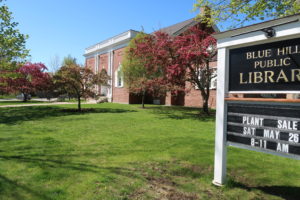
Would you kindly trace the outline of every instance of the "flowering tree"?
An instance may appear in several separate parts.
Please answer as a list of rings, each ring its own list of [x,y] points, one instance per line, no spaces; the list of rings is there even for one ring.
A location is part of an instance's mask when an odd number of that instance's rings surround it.
[[[158,59],[159,55],[163,55],[161,47],[158,43],[156,36],[148,35],[143,33],[139,33],[136,38],[132,40],[126,50],[125,56],[122,65],[122,71],[126,87],[129,89],[129,92],[141,95],[142,97],[142,108],[144,108],[144,104],[145,96],[148,93],[152,94],[155,97],[160,97],[161,95],[165,95],[167,87],[167,81],[165,75],[165,69],[162,63],[164,62],[163,58],[167,58],[162,56],[161,59]],[[158,38],[162,37],[168,35],[159,35]]]
[[[109,79],[109,77],[106,72],[107,71],[103,70],[99,73],[95,74],[89,69],[85,67],[81,67],[80,65],[76,64],[72,64],[61,67],[54,76],[54,81],[58,89],[65,91],[76,96],[78,101],[78,111],[81,111],[81,97],[93,97],[95,94],[95,85],[105,85]]]
[[[50,75],[46,72],[45,71],[47,68],[44,64],[40,63],[26,63],[26,64],[22,66],[18,69],[16,70],[16,74],[17,74],[16,78],[3,78],[6,80],[2,80],[8,85],[6,87],[7,91],[14,91],[21,92],[23,95],[23,100],[25,103],[28,99],[28,95],[35,92],[39,91],[48,90],[49,86],[50,88],[52,84],[52,79]]]
[[[214,69],[209,66],[209,64],[213,59],[216,55],[216,41],[214,37],[212,37],[210,32],[202,30],[196,27],[192,27],[182,35],[175,37],[173,43],[176,53],[175,59],[172,64],[168,66],[168,75],[170,80],[175,80],[183,78],[183,80],[191,83],[195,87],[199,89],[203,100],[203,111],[207,113],[209,112],[208,107],[208,102],[210,94],[210,86],[212,78],[214,78]]]
[[[124,77],[130,91],[136,91],[144,93],[148,91],[160,91],[160,93],[165,94],[167,90],[174,92],[186,90],[185,86],[185,82],[190,82],[191,85],[199,89],[203,100],[203,111],[208,113],[208,102],[210,94],[210,83],[213,76],[213,69],[209,67],[209,62],[216,56],[216,52],[215,48],[216,44],[216,40],[211,35],[211,31],[201,29],[200,27],[194,26],[180,36],[172,37],[165,33],[161,32],[157,32],[153,35],[140,34],[131,42],[127,50],[124,63]]]

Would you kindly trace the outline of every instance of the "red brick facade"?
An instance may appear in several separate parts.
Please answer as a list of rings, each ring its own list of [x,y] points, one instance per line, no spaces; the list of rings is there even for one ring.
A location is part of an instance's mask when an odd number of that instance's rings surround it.
[[[112,102],[120,103],[124,103],[128,104],[129,102],[129,94],[128,90],[124,87],[124,85],[120,87],[116,85],[116,80],[117,76],[116,75],[118,72],[120,65],[121,65],[124,52],[125,47],[114,51],[113,52],[113,70],[112,79],[114,86],[112,92],[113,90],[113,95]]]
[[[130,30],[130,31],[123,33],[108,40],[102,42],[91,47],[86,49],[86,66],[94,71],[97,64],[97,71],[100,72],[104,68],[108,73],[111,77],[111,82],[110,80],[111,88],[103,88],[108,91],[106,94],[110,102],[123,103],[129,104],[130,103],[141,103],[141,97],[136,95],[130,94],[121,82],[122,78],[118,77],[118,71],[121,65],[124,54],[124,50],[128,43],[138,32]],[[186,83],[186,88],[192,88],[188,93],[184,94],[183,92],[178,95],[172,95],[168,92],[165,98],[160,99],[160,103],[167,105],[193,106],[202,107],[203,103],[202,97],[200,91],[192,87],[190,83]],[[209,107],[215,107],[216,97],[216,92],[213,88],[210,92]],[[147,96],[145,100],[147,104],[148,103],[153,103],[153,97]],[[216,67],[216,62],[210,63],[210,67]],[[185,23],[193,23],[193,21],[188,21]],[[99,92],[103,93],[101,92],[101,88],[99,88]],[[172,29],[168,30],[165,31],[174,30]]]
[[[88,59],[87,57],[85,66],[90,69],[94,71],[95,62],[95,58],[93,57],[89,58]]]
[[[99,61],[98,64],[98,71],[102,71],[100,70],[104,69],[107,71],[108,71],[108,60],[109,56],[108,53],[104,53],[106,54],[102,54],[98,56]]]
[[[138,103],[140,100],[136,97],[134,95],[130,95],[128,91],[124,86],[120,87],[116,86],[116,74],[121,64],[125,48],[121,48],[113,51],[113,74],[111,75],[113,87],[112,85],[112,102],[119,103],[124,103],[128,104],[132,102],[133,103]],[[199,90],[192,87],[188,81],[185,86],[188,88],[193,88],[189,92],[177,96],[173,96],[169,93],[165,96],[165,105],[177,105],[195,107],[202,107],[203,101],[201,94]],[[98,64],[98,71],[104,68],[107,72],[108,70],[109,60],[109,56],[106,52],[106,54],[102,54],[98,56],[99,61]],[[216,96],[216,90],[213,88],[210,92],[209,107],[215,108]],[[86,58],[86,66],[90,68],[94,71],[95,62],[95,58]],[[216,62],[211,63],[211,67],[216,67]],[[163,104],[164,100],[161,100]]]

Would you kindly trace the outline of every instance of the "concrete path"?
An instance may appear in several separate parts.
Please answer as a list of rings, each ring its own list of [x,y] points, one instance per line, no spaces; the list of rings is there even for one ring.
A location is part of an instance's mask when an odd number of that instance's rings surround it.
[[[32,98],[31,101],[35,101],[48,102],[56,102],[57,100],[57,98],[53,98],[49,101],[48,99],[44,98]],[[8,98],[6,99],[0,99],[0,102],[13,101],[22,101],[20,99],[14,98]]]
[[[43,106],[56,105],[71,104],[77,104],[77,102],[55,102],[51,103],[41,103],[29,104],[25,104],[9,105],[4,105],[0,106],[0,108],[3,107],[19,107],[34,106]],[[83,103],[81,104],[85,104],[87,103]]]

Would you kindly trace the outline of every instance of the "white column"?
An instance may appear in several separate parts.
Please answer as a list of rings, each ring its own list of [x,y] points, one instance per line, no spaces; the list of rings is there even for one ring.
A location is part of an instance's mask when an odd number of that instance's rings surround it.
[[[98,57],[96,53],[94,56],[95,63],[94,68],[94,73],[97,73],[97,69],[98,59]]]
[[[108,74],[111,78],[111,80],[109,80],[109,84],[107,96],[109,102],[112,102],[112,98],[113,82],[113,77],[114,79],[113,75],[112,70],[113,72],[113,51],[109,51],[108,54],[109,58],[108,56],[108,70],[107,72]]]
[[[97,53],[94,57],[95,61],[94,72],[95,75],[98,71],[99,61],[98,55]],[[99,87],[97,84],[95,89],[97,94],[99,93]]]
[[[217,91],[216,114],[216,123],[215,146],[214,170],[214,177],[213,184],[220,186],[224,184],[226,179],[226,156],[227,152],[226,141],[226,123],[226,104],[224,100],[226,94],[228,90],[228,84],[227,86],[228,80],[227,76],[228,66],[228,51],[226,48],[218,49],[218,55],[217,86]]]

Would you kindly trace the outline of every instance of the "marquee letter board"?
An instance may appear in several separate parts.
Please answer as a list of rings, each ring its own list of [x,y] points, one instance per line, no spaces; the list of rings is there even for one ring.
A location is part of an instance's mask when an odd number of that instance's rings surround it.
[[[300,104],[294,104],[268,102],[241,102],[229,101],[227,104],[228,115],[227,113],[227,140],[231,145],[263,152],[267,152],[300,159]]]

